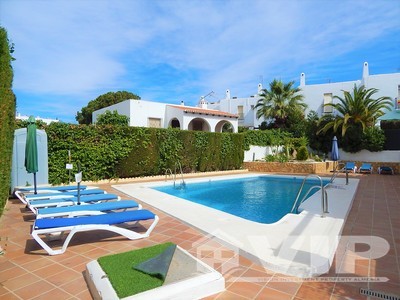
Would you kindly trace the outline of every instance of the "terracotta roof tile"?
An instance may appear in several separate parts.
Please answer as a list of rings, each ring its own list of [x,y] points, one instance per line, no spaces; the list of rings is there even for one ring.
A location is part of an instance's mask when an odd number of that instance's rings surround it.
[[[237,118],[240,117],[236,114],[232,114],[230,113],[217,110],[207,109],[200,108],[196,107],[192,107],[179,105],[168,105],[168,106],[182,110],[186,113],[200,114],[216,116],[220,116],[232,118]]]

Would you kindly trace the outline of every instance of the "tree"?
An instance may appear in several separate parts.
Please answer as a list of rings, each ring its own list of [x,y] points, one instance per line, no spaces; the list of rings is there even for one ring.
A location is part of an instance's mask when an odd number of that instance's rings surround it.
[[[106,112],[98,116],[96,124],[99,125],[111,125],[128,126],[129,122],[129,117],[125,116],[126,115],[121,115],[115,110],[111,113],[108,109]]]
[[[14,59],[11,54],[14,52],[14,45],[9,41],[6,29],[0,26],[0,125],[0,177],[0,215],[1,215],[5,204],[8,198],[10,189],[13,147],[15,123],[16,97],[12,89],[13,77],[13,71],[11,63]]]
[[[258,101],[255,107],[257,109],[256,116],[258,119],[262,117],[267,120],[268,119],[272,120],[277,128],[286,128],[288,116],[297,112],[303,112],[307,106],[304,102],[304,96],[300,93],[301,89],[293,87],[294,81],[288,83],[284,83],[280,80],[274,79],[269,85],[270,89],[263,89],[260,95],[261,98]]]
[[[393,105],[390,97],[380,97],[374,100],[373,95],[379,91],[374,88],[367,89],[362,85],[358,87],[355,84],[352,93],[343,90],[344,97],[335,96],[332,98],[340,100],[338,102],[325,104],[325,106],[332,106],[338,113],[333,119],[326,123],[319,132],[325,132],[331,128],[333,128],[334,133],[341,127],[341,134],[344,138],[347,130],[351,127],[357,126],[359,125],[363,133],[367,127],[374,126],[376,119],[384,114],[383,110],[388,109]],[[327,115],[322,118],[323,120],[331,116]]]
[[[334,130],[330,129],[325,132],[321,132],[317,134],[318,131],[325,126],[327,122],[331,121],[333,118],[331,115],[321,120],[316,112],[312,110],[308,113],[307,118],[306,135],[308,139],[310,147],[319,153],[327,154],[331,149],[332,139],[334,135],[333,131]]]
[[[95,99],[90,101],[87,106],[82,108],[81,112],[77,112],[76,119],[79,124],[92,124],[92,113],[97,110],[126,100],[133,99],[137,100],[141,99],[138,95],[125,91],[119,91],[117,92],[109,92],[105,94],[101,95]]]

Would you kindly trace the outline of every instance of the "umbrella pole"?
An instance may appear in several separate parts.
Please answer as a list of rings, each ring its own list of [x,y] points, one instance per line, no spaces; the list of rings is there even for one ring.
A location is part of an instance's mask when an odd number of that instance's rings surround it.
[[[37,185],[36,176],[36,172],[32,174],[34,174],[34,194],[37,194]]]

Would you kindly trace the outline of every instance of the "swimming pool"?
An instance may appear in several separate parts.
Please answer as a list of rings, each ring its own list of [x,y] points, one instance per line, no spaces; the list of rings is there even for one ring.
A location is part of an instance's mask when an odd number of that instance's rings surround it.
[[[159,210],[204,232],[207,238],[191,241],[193,247],[198,247],[210,238],[222,242],[238,253],[244,254],[250,259],[262,263],[267,269],[285,274],[302,277],[307,277],[319,275],[328,271],[333,260],[337,245],[337,241],[350,208],[360,179],[350,178],[348,184],[345,178],[336,178],[334,184],[327,189],[329,201],[329,213],[321,216],[321,202],[319,192],[313,195],[301,205],[301,212],[297,214],[287,214],[277,222],[270,224],[256,222],[207,206],[183,199],[154,189],[154,188],[167,185],[171,187],[172,181],[165,182],[164,176],[160,176],[159,181],[122,183],[111,186],[117,190],[143,203],[145,208],[155,211]],[[257,177],[261,175],[248,172],[243,174],[238,174],[214,176],[200,176],[196,178],[184,178],[187,184],[213,181],[237,179],[242,180],[253,177]],[[261,176],[292,178],[296,176],[282,175],[283,176],[265,174]],[[166,223],[158,226],[168,226],[168,219],[164,219]],[[322,177],[323,181],[331,178]],[[302,175],[296,177],[303,179]]]
[[[171,184],[157,187],[153,187],[155,190],[216,209],[226,212],[245,219],[261,223],[268,224],[275,223],[291,211],[295,199],[304,178],[297,176],[288,177],[276,176],[254,176],[254,177],[224,180],[211,180],[204,182],[186,184],[184,188],[177,189]],[[321,184],[318,180],[310,178],[305,183],[300,199],[306,194],[310,187]],[[315,193],[318,190],[314,189],[308,197]],[[328,183],[327,179],[324,184]]]

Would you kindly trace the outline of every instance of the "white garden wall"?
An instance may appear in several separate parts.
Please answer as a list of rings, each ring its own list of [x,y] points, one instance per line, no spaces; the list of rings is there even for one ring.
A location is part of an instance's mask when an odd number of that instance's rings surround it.
[[[282,146],[277,147],[273,147],[267,146],[268,147],[262,146],[255,146],[251,145],[249,150],[244,152],[244,162],[247,162],[260,160],[264,160],[266,156],[274,153],[274,151],[278,153],[280,151],[282,151]]]
[[[385,151],[375,152],[371,152],[367,150],[363,150],[356,153],[348,153],[339,148],[340,160],[347,161],[375,162],[387,162],[400,163],[400,151],[398,150]],[[244,162],[249,162],[255,160],[263,160],[268,155],[273,153],[271,147],[254,146],[250,146],[250,150],[244,152]],[[327,157],[330,158],[330,153]]]
[[[362,150],[356,153],[348,153],[340,149],[339,148],[339,152],[340,160],[349,161],[375,162],[391,162],[400,163],[400,151],[398,150],[385,151],[375,152],[371,152],[367,150]]]

